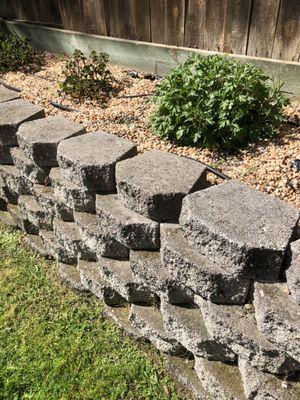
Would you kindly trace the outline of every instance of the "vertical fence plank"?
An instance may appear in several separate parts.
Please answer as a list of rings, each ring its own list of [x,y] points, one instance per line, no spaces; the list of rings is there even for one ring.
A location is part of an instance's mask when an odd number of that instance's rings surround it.
[[[102,0],[82,0],[82,11],[83,17],[84,31],[88,33],[103,35],[108,35],[107,22],[105,11],[105,5]]]
[[[225,0],[215,0],[213,1],[206,1],[205,12],[205,23],[204,38],[203,49],[214,51],[223,51],[224,31],[224,26],[225,4]]]
[[[64,29],[76,31],[84,31],[83,25],[82,4],[81,0],[59,0],[59,8],[62,21],[62,26],[63,24]]]
[[[166,28],[166,32],[165,43],[170,45],[183,46],[184,42],[185,13],[185,0],[166,0],[165,18]]]
[[[247,51],[247,55],[254,56],[267,57],[271,57],[277,21],[280,0],[253,0],[253,4],[251,22],[250,27],[248,47]]]
[[[151,37],[151,41],[155,43],[160,43],[165,44],[166,42],[166,26],[165,21],[166,5],[164,0],[150,0],[150,15]]]
[[[273,58],[296,61],[300,61],[300,0],[281,0],[281,5],[279,13],[277,28],[276,30],[274,46],[272,56]]]
[[[204,49],[204,34],[206,27],[206,2],[208,1],[202,0],[189,0],[187,5],[186,16],[185,32],[184,45],[188,47]]]

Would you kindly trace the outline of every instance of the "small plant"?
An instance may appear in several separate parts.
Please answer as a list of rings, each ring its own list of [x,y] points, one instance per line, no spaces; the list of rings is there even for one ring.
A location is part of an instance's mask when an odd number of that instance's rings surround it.
[[[24,70],[28,69],[30,65],[34,62],[35,57],[35,53],[33,49],[29,43],[28,39],[24,37],[20,37],[16,35],[8,34],[2,34],[0,37],[0,73],[4,73],[12,71]]]
[[[230,150],[243,147],[262,138],[273,138],[276,134],[278,125],[284,121],[282,109],[288,102],[281,92],[281,86],[276,86],[273,81],[273,86],[268,85],[268,76],[259,68],[249,63],[244,63],[219,56],[202,57],[192,53],[184,65],[176,67],[159,85],[153,98],[153,102],[158,106],[152,117],[151,122],[153,129],[159,136],[173,140],[180,144]]]
[[[72,97],[77,98],[89,98],[95,100],[100,100],[104,101],[112,90],[111,75],[107,68],[107,64],[109,60],[108,54],[102,52],[98,53],[93,50],[87,58],[80,50],[75,50],[74,54],[66,61],[65,68],[63,72],[64,80],[61,86],[61,90]]]

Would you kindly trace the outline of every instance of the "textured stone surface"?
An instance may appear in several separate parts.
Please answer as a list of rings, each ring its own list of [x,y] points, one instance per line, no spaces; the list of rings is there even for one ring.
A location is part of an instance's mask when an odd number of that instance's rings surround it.
[[[212,261],[206,256],[200,254],[189,246],[179,226],[171,224],[163,224],[161,227],[161,255],[163,264],[177,282],[190,288],[198,294],[205,298],[217,303],[234,304],[243,304],[247,294],[250,282],[241,275],[237,274],[232,274]]]
[[[16,205],[18,200],[19,195],[7,186],[4,179],[3,178],[2,179],[3,173],[1,177],[1,170],[0,173],[0,193],[1,201],[7,204],[7,203],[14,204]]]
[[[125,206],[149,218],[159,221],[177,221],[181,210],[182,201],[185,195],[189,193],[203,188],[206,184],[206,167],[202,164],[194,160],[168,153],[155,150],[118,163],[116,170],[117,189],[121,200]]]
[[[27,219],[31,224],[35,226],[39,229],[52,230],[53,216],[47,212],[42,209],[37,202],[36,198],[34,196],[26,195],[21,195],[18,200],[18,204],[22,213],[24,219]]]
[[[69,208],[76,211],[89,212],[95,212],[95,194],[91,193],[87,190],[76,185],[72,182],[64,178],[64,172],[59,168],[53,168],[49,176],[51,184],[54,189],[54,193],[58,200],[63,203]]]
[[[239,362],[239,368],[245,393],[247,399],[252,400],[296,400],[300,398],[300,382],[298,376],[298,383],[288,379],[285,375],[282,378],[260,371],[252,366],[244,360],[240,359]]]
[[[0,211],[0,222],[7,226],[13,227],[17,227],[15,222],[13,218],[9,212],[7,211]]]
[[[31,195],[33,191],[33,186],[32,182],[31,182],[19,172],[15,166],[11,166],[5,165],[7,166],[0,166],[0,176],[4,182],[5,186],[7,186],[9,190],[19,195]]]
[[[134,279],[139,283],[144,285],[152,292],[156,294],[161,298],[171,303],[178,304],[186,304],[192,302],[194,295],[192,291],[179,283],[174,279],[172,277],[167,269],[162,266],[159,252],[151,251],[132,251],[130,253],[130,265],[134,275]]]
[[[56,198],[53,187],[36,184],[33,187],[33,191],[38,203],[43,210],[45,210],[54,217],[57,217],[62,220],[68,222],[74,222],[74,214],[72,210],[63,203]]]
[[[19,205],[8,204],[7,208],[15,222],[16,226],[20,229],[26,233],[30,235],[38,235],[39,233],[39,227],[28,220],[28,219],[24,214]]]
[[[180,222],[191,245],[204,254],[208,255],[230,272],[235,273],[242,271],[246,272],[252,277],[258,279],[277,280],[285,252],[299,218],[299,210],[284,202],[262,193],[242,184],[232,181],[226,182],[202,191],[189,195],[184,199]]]
[[[135,212],[128,209],[119,201],[118,196],[113,194],[114,195],[96,195],[96,211],[99,219],[99,223],[102,229],[122,243],[127,247],[134,250],[147,249],[157,249],[159,246],[159,224]]]
[[[161,351],[168,354],[175,355],[182,355],[187,353],[186,349],[177,341],[169,334],[165,330],[161,314],[159,310],[155,308],[151,307],[147,307],[139,305],[132,305],[129,318],[132,324],[135,328],[140,330],[143,336],[151,342]]]
[[[129,308],[128,306],[122,307],[113,307],[106,305],[104,305],[103,311],[103,315],[106,317],[111,319],[119,328],[125,331],[128,335],[132,336],[136,339],[138,338],[142,338],[142,334],[139,330],[139,329],[133,327],[129,320]]]
[[[101,229],[98,223],[98,219],[95,214],[74,212],[75,221],[79,228],[80,234],[82,239],[85,244],[90,250],[96,261],[98,256],[119,259],[125,259],[125,260],[129,258],[129,249],[105,232]]]
[[[118,293],[103,279],[103,275],[100,270],[98,263],[79,260],[78,265],[78,269],[80,274],[81,280],[82,285],[88,290],[108,305],[112,306],[121,305],[127,303],[125,299]]]
[[[138,303],[151,303],[155,300],[153,295],[143,286],[135,282],[130,266],[130,263],[127,261],[115,260],[102,257],[98,257],[98,264],[102,275],[105,281],[116,291],[129,302]]]
[[[34,161],[37,165],[45,167],[53,167],[58,166],[57,157],[57,148],[60,142],[66,139],[79,136],[85,133],[85,128],[81,125],[60,116],[56,116],[25,123],[18,129],[17,136],[19,145],[22,149],[27,157]],[[80,153],[80,147],[78,147],[75,153]]]
[[[3,86],[0,86],[0,103],[6,102],[18,99],[20,98],[20,94],[19,93],[8,89]]]
[[[300,240],[296,240],[298,241],[292,243],[291,246],[292,258],[290,267],[287,269],[286,274],[287,282],[289,289],[290,289],[293,300],[299,305],[300,305]]]
[[[195,357],[195,370],[204,388],[209,392],[213,399],[219,400],[246,400],[241,379],[238,368],[236,366],[216,361],[210,361],[203,358]]]
[[[28,247],[32,249],[34,251],[38,253],[42,256],[45,256],[45,251],[43,241],[40,236],[36,235],[31,235],[27,234],[22,240],[23,244]]]
[[[60,244],[55,235],[53,232],[44,230],[40,230],[39,234],[42,239],[44,244],[45,254],[46,254],[48,258],[56,260],[62,263],[70,264],[76,264],[77,262],[77,258],[75,255],[62,245]]]
[[[58,271],[60,276],[63,281],[74,289],[80,291],[85,291],[85,287],[81,284],[80,275],[77,266],[60,263],[59,265],[59,269]]]
[[[41,118],[45,116],[44,110],[37,106],[27,103],[22,100],[14,100],[14,101],[2,103],[0,105],[0,144],[9,145],[18,145],[16,133],[20,125],[25,122],[35,120]]]
[[[137,154],[136,146],[132,142],[109,133],[103,132],[94,132],[89,134],[67,140],[61,143],[58,148],[58,157],[59,165],[66,170],[69,179],[77,185],[81,187],[86,187],[90,190],[98,192],[114,192],[116,187],[115,176],[115,168],[116,162],[133,156]]]
[[[214,339],[227,346],[239,356],[247,361],[254,367],[264,371],[276,374],[282,374],[300,370],[300,364],[292,358],[281,349],[271,343],[263,333],[257,327],[253,309],[248,309],[237,306],[217,305],[202,299],[198,295],[195,301],[199,304],[207,330]]]
[[[294,303],[289,293],[287,285],[283,283],[273,284],[266,284],[256,283],[255,286],[254,298],[255,314],[258,327],[268,339],[271,342],[279,349],[287,352],[292,357],[300,363],[300,307]]]
[[[11,155],[11,150],[14,149],[14,146],[5,145],[1,145],[0,143],[0,164],[3,165],[13,165],[14,163],[13,159]]]
[[[236,355],[229,349],[212,338],[209,334],[204,323],[200,309],[196,305],[184,306],[172,305],[164,301],[161,304],[161,311],[163,318],[164,326],[167,332],[177,340],[189,351],[196,356],[206,358],[210,360],[232,362],[236,361]]]
[[[50,172],[50,168],[44,168],[40,167],[31,160],[26,156],[21,148],[17,147],[11,149],[11,154],[13,162],[17,169],[29,180],[33,183],[45,184]]]
[[[76,224],[72,222],[66,222],[55,218],[53,222],[53,230],[56,237],[58,241],[64,248],[69,255],[73,258],[84,259],[88,260],[91,258],[91,254],[89,250],[82,241],[79,230]]]

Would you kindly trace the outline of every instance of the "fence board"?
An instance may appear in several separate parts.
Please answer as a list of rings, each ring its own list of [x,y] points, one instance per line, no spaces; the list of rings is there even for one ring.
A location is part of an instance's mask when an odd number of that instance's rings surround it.
[[[165,16],[166,10],[165,1],[159,0],[150,0],[150,13],[151,35],[151,41],[155,43],[160,43],[165,44],[166,42],[166,31]]]
[[[272,56],[273,58],[289,60],[296,61],[300,61],[300,4],[299,0],[281,0],[281,5],[279,13],[277,28],[276,30],[274,46]]]
[[[224,33],[224,24],[225,4],[225,0],[215,0],[213,1],[207,1],[205,8],[205,22],[206,20],[204,35],[204,41],[203,48],[207,50],[216,51],[223,51]]]
[[[84,31],[83,19],[82,4],[82,0],[58,0],[60,13],[62,21],[62,24],[65,29],[77,31]]]
[[[251,56],[271,57],[272,53],[276,27],[279,8],[280,0],[253,0],[253,5],[248,45],[247,54]]]
[[[204,47],[204,32],[206,28],[206,18],[205,14],[206,10],[206,2],[202,0],[190,0],[188,4],[186,12],[185,37],[184,44],[185,46],[203,49]]]
[[[84,31],[88,33],[103,35],[105,36],[108,35],[107,22],[105,11],[105,5],[103,0],[83,0],[82,3],[82,13],[83,17]]]

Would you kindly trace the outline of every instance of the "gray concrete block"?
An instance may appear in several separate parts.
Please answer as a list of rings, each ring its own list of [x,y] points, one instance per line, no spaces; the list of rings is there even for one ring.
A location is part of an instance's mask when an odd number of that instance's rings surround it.
[[[184,306],[172,305],[162,300],[161,307],[161,314],[162,312],[164,326],[167,332],[168,332],[189,351],[196,356],[206,358],[210,360],[229,362],[235,362],[237,358],[235,354],[228,348],[212,338],[206,328],[200,309],[196,305]]]
[[[1,171],[0,174],[0,196],[1,200],[5,202],[7,204],[12,204],[16,205],[18,200],[19,195],[7,186],[4,180],[1,175]]]
[[[206,256],[202,255],[189,246],[179,226],[174,224],[163,224],[161,227],[161,251],[162,263],[169,271],[172,276],[177,282],[190,288],[199,295],[216,303],[227,304],[243,304],[247,295],[250,283],[249,279],[245,278],[240,274],[232,274],[215,263]]]
[[[39,234],[43,241],[44,245],[45,253],[47,258],[51,259],[67,264],[71,265],[77,263],[77,257],[62,245],[59,242],[53,232],[44,230],[39,230]]]
[[[117,292],[103,279],[103,275],[100,270],[98,263],[79,260],[78,263],[78,268],[80,275],[82,284],[85,288],[96,296],[106,304],[110,306],[124,305],[128,302]]]
[[[45,251],[43,242],[41,238],[37,235],[31,235],[27,234],[27,235],[23,237],[22,242],[25,246],[31,249],[39,254],[44,257],[45,255]]]
[[[296,400],[300,398],[300,381],[294,381],[285,376],[282,377],[263,372],[253,367],[243,359],[239,359],[239,369],[243,383],[245,394],[247,399],[252,400]]]
[[[292,255],[291,264],[287,270],[286,273],[287,282],[289,289],[290,289],[293,300],[299,305],[300,305],[300,239],[291,244],[291,251]]]
[[[27,219],[31,224],[35,226],[39,229],[52,230],[53,216],[49,213],[41,208],[37,202],[36,197],[29,195],[21,195],[18,200],[18,204],[22,213],[23,219]]]
[[[108,318],[112,320],[119,328],[123,330],[129,335],[135,338],[136,339],[142,338],[143,336],[139,329],[133,327],[130,322],[129,319],[129,314],[130,310],[128,306],[118,307],[113,307],[105,304],[103,308],[103,315]]]
[[[267,284],[255,283],[254,299],[255,313],[258,329],[280,350],[288,353],[289,355],[300,363],[300,307],[294,303],[289,293],[287,285],[283,283],[273,284]]]
[[[9,204],[8,203],[7,208],[15,222],[16,226],[23,231],[29,235],[38,235],[39,233],[39,227],[35,225],[31,222],[28,219],[23,213],[19,206],[20,205]]]
[[[35,164],[45,167],[58,167],[57,156],[57,150],[59,143],[66,139],[79,136],[85,133],[85,128],[79,124],[60,116],[56,116],[25,123],[18,129],[17,136],[19,145],[22,149],[27,157],[34,161]],[[80,153],[80,147],[78,147],[75,153]]]
[[[226,364],[218,361],[209,361],[204,358],[196,357],[195,360],[195,370],[204,388],[209,392],[213,399],[232,400],[246,400],[245,394],[243,388],[241,377],[239,373],[238,367],[230,364]]]
[[[17,227],[15,222],[11,214],[7,211],[0,211],[0,223],[4,224],[5,225],[10,227],[15,228]]]
[[[22,174],[30,181],[34,183],[46,184],[50,171],[50,168],[44,167],[46,168],[40,167],[31,160],[24,154],[23,150],[19,147],[11,148],[11,155],[13,163],[20,172]]]
[[[14,165],[14,163],[13,159],[11,155],[11,150],[14,149],[14,146],[5,145],[1,145],[0,143],[0,164],[3,165]]]
[[[80,275],[76,265],[70,265],[61,263],[60,262],[58,271],[59,275],[64,282],[73,289],[77,290],[78,291],[83,292],[87,289],[81,284]]]
[[[95,212],[95,195],[84,188],[76,185],[72,182],[64,178],[64,172],[59,168],[53,168],[51,171],[49,178],[50,178],[51,185],[54,189],[54,193],[56,197],[59,201],[63,203],[69,208],[75,211],[84,212]]]
[[[293,372],[299,370],[299,363],[292,358],[284,351],[270,342],[264,334],[259,330],[257,326],[253,309],[249,309],[238,306],[218,305],[205,300],[199,296],[195,298],[196,303],[200,306],[206,327],[210,335],[217,341],[227,346],[240,357],[244,359],[257,369],[275,374],[281,374]]]
[[[16,133],[20,125],[25,122],[34,120],[45,117],[45,113],[43,109],[39,107],[29,103],[27,103],[22,100],[15,100],[0,104],[0,144],[5,145],[18,145]]]
[[[17,92],[10,90],[3,86],[0,86],[0,103],[2,103],[18,99],[20,98],[20,94]]]
[[[99,192],[112,192],[116,190],[115,173],[115,166],[118,161],[137,155],[136,147],[132,142],[109,133],[103,132],[94,132],[75,138],[69,139],[59,144],[58,151],[58,160],[60,167],[64,169],[70,180],[80,187],[85,187],[92,191]]]
[[[53,231],[58,241],[65,249],[69,255],[75,258],[84,260],[88,260],[93,259],[91,252],[83,242],[77,225],[72,222],[67,222],[57,219],[59,218],[54,218],[53,223]]]
[[[247,186],[233,181],[226,181],[225,183],[185,196],[180,221],[191,246],[195,247],[200,252],[207,255],[231,273],[243,272],[256,279],[263,280],[276,280],[279,275],[286,250],[299,218],[299,210],[280,200],[262,193]]]
[[[23,195],[31,195],[33,192],[33,184],[17,170],[18,169],[14,166],[4,165],[6,166],[0,166],[0,177],[6,186],[8,187],[9,191],[16,193],[14,194]]]
[[[132,305],[131,308],[129,320],[136,329],[139,329],[143,336],[151,342],[156,348],[165,353],[172,355],[182,355],[187,354],[187,350],[172,336],[165,330],[163,323],[162,315],[158,309],[151,307],[147,307],[139,305]]]
[[[129,249],[119,242],[112,236],[102,230],[99,225],[97,215],[89,213],[84,213],[74,212],[75,223],[78,225],[81,237],[86,246],[87,246],[93,254],[96,261],[98,256],[100,256],[117,259],[123,259],[127,260],[129,257]]]
[[[205,187],[206,183],[206,167],[202,164],[194,160],[161,151],[155,150],[124,161],[118,162],[116,170],[117,190],[122,202],[126,207],[135,211],[151,219],[159,221],[168,221],[177,222],[179,217],[183,198],[189,193]]]
[[[116,291],[124,298],[131,303],[153,303],[156,301],[155,297],[146,287],[139,284],[135,281],[130,267],[130,263],[127,261],[116,260],[102,257],[98,257],[98,265],[102,276],[105,281]]]
[[[126,208],[119,200],[117,195],[111,194],[113,195],[96,195],[96,212],[99,219],[100,227],[106,232],[127,247],[135,250],[146,249],[150,249],[150,250],[159,248],[159,224]]]
[[[155,251],[132,251],[130,253],[130,266],[133,272],[135,281],[143,285],[162,299],[174,304],[187,304],[193,302],[194,295],[193,291],[181,284],[173,278],[167,269],[162,265],[159,252]]]

